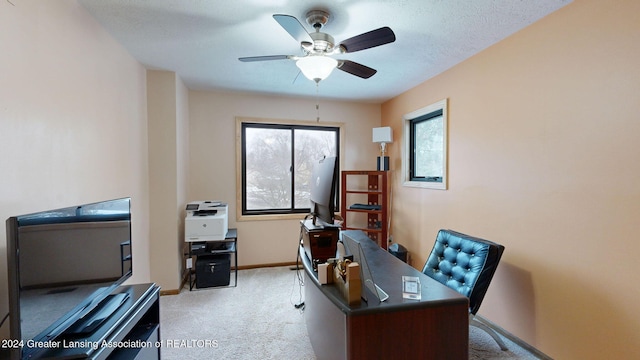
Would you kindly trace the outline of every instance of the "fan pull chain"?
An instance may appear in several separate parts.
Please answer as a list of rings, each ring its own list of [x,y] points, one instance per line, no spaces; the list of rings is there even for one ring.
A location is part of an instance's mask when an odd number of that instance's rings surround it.
[[[316,82],[316,102],[317,118],[317,122],[321,121],[320,120],[319,102],[319,82]]]

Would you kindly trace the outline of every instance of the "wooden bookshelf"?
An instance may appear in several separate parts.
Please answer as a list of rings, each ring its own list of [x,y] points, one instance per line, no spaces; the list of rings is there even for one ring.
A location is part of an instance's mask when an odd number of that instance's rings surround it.
[[[383,249],[387,250],[389,237],[389,171],[341,171],[341,215],[344,221],[341,227],[345,230],[362,230]]]

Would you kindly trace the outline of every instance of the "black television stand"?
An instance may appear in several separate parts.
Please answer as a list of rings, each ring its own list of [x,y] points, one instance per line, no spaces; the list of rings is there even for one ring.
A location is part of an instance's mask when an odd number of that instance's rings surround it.
[[[64,335],[88,335],[96,329],[106,320],[126,301],[129,296],[127,293],[117,293],[115,294],[110,294],[88,313],[64,331]]]
[[[61,345],[56,348],[29,348],[31,358],[64,359],[74,358],[87,359],[134,359],[139,360],[160,359],[160,339],[159,286],[152,284],[121,285],[111,295],[105,308],[95,310],[99,313],[103,310],[109,312],[94,329],[84,329],[89,331],[62,334],[50,342]],[[139,343],[140,347],[131,347],[126,344]],[[91,319],[95,317],[90,312],[85,318]],[[19,359],[19,354],[13,354],[12,359]],[[81,325],[92,325],[87,323],[80,320]],[[97,314],[100,319],[104,314]]]

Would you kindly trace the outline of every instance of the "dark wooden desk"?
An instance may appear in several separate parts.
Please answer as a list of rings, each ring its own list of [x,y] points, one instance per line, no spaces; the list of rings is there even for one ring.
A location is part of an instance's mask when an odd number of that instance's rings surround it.
[[[376,301],[362,302],[357,306],[348,306],[334,285],[320,285],[310,262],[301,245],[300,254],[305,272],[305,319],[308,333],[316,356],[320,359],[468,359],[468,299],[460,294],[428,277],[380,248],[361,231],[357,230],[342,231],[341,236],[348,236],[361,244],[375,282],[389,295],[389,299],[380,303]],[[407,300],[402,297],[402,275],[420,277],[422,301]]]

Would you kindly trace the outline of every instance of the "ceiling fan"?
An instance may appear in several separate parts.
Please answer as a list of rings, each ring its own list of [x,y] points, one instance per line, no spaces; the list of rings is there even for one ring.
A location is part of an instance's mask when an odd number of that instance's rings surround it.
[[[336,45],[334,39],[331,35],[320,31],[329,20],[330,14],[322,10],[311,10],[306,15],[306,22],[314,28],[316,32],[308,33],[298,19],[290,15],[276,14],[272,16],[300,45],[304,55],[300,56],[292,55],[278,55],[247,57],[240,57],[240,61],[245,62],[279,60],[294,60],[301,71],[306,77],[317,83],[329,76],[333,69],[336,68],[361,78],[368,79],[378,71],[367,66],[349,60],[335,59],[331,56],[359,51],[394,42],[396,38],[394,32],[388,27],[382,27],[347,39]]]

